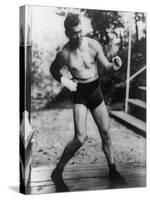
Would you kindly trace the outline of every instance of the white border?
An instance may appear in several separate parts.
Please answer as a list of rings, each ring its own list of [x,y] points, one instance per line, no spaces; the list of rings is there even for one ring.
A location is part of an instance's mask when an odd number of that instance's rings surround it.
[[[64,7],[91,8],[112,10],[133,11],[141,11],[148,12],[147,25],[149,25],[149,11],[148,0],[136,1],[127,0],[123,1],[119,0],[106,0],[102,1],[98,0],[85,1],[81,0],[48,0],[40,0],[32,1],[34,0],[18,1],[20,0],[12,1],[6,0],[1,2],[0,11],[0,23],[1,27],[0,36],[0,55],[1,59],[0,66],[1,73],[0,74],[0,89],[1,93],[0,104],[0,151],[0,191],[1,199],[21,200],[25,198],[30,199],[34,199],[38,200],[43,199],[47,200],[51,198],[54,199],[64,199],[68,200],[72,197],[72,200],[83,199],[93,199],[91,198],[100,199],[131,199],[147,199],[150,194],[150,189],[149,182],[150,178],[149,174],[150,174],[148,169],[148,188],[134,189],[126,189],[97,191],[87,192],[80,192],[57,194],[48,194],[42,195],[26,196],[19,194],[16,190],[18,185],[19,175],[19,151],[18,147],[19,139],[19,113],[18,109],[19,105],[19,45],[19,6],[26,4],[38,5],[59,6]],[[150,126],[148,125],[148,135],[149,133]],[[149,170],[149,156],[148,157],[148,168]],[[148,68],[150,62],[148,57]],[[149,104],[147,104],[149,115],[149,108]],[[148,136],[147,143],[149,143],[149,136]],[[149,35],[149,26],[148,28],[148,37]],[[148,71],[148,78],[149,80],[149,69]],[[150,79],[147,84],[150,85]],[[149,98],[149,90],[148,92],[148,100]],[[149,45],[148,47],[148,53],[149,51]],[[148,40],[147,44],[150,42]],[[148,156],[149,154],[149,150],[148,151]],[[149,125],[149,118],[148,123]]]

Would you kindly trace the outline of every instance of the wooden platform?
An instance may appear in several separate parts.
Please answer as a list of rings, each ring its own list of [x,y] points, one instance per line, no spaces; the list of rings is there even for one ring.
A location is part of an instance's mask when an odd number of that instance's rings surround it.
[[[120,122],[124,124],[129,128],[131,128],[135,130],[135,132],[145,137],[146,137],[146,123],[143,121],[127,113],[120,111],[110,111],[109,113],[111,117],[113,117],[119,121]]]
[[[128,165],[120,167],[118,169],[122,175],[126,178],[127,184],[125,185],[115,185],[111,183],[110,182],[108,178],[108,170],[107,166],[102,168],[99,166],[84,167],[80,167],[66,168],[63,174],[63,178],[65,183],[68,187],[70,192],[71,191],[77,191],[98,190],[106,189],[121,188],[126,188],[141,187],[145,187],[146,185],[146,171],[144,167],[139,167],[132,165],[133,166]],[[36,194],[51,193],[56,192],[56,189],[54,184],[50,177],[53,169],[55,168],[53,167],[36,167],[38,168],[33,168],[31,174],[31,178],[30,189],[29,187],[30,194]]]
[[[146,91],[146,86],[139,86],[138,88],[141,90]]]
[[[128,102],[135,105],[140,107],[144,109],[146,109],[146,103],[143,101],[139,99],[128,99]]]

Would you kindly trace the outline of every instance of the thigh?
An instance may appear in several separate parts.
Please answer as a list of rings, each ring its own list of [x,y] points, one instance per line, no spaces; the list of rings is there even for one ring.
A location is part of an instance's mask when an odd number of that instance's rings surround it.
[[[107,109],[105,104],[103,100],[103,102],[101,104],[91,111],[91,112],[96,123],[100,131],[102,130],[103,131],[107,131],[109,127],[109,117]]]
[[[88,98],[87,102],[88,100],[88,105],[90,109],[91,110],[95,110],[95,108],[97,108],[103,101],[103,96],[101,92],[100,86],[99,86],[97,87],[96,87],[94,91],[90,94],[89,93],[87,100]]]
[[[82,104],[74,104],[73,111],[74,118],[74,122],[75,134],[78,135],[86,135],[87,131],[87,110],[88,110],[86,106]]]

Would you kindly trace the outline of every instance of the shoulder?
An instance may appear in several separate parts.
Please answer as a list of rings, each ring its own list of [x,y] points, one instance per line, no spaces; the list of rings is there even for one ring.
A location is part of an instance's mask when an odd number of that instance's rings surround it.
[[[61,50],[57,52],[56,56],[56,60],[60,62],[64,62],[65,58],[66,60],[67,54],[67,49],[65,45]]]
[[[101,47],[101,45],[97,40],[89,38],[87,40],[88,42],[88,46],[93,49],[95,50],[99,50]]]

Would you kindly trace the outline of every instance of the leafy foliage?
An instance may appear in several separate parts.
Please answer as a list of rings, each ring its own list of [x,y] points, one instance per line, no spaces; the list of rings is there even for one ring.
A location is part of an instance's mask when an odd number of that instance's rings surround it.
[[[92,25],[93,29],[93,36],[103,45],[108,45],[110,41],[109,33],[111,32],[117,36],[118,35],[116,31],[115,30],[116,28],[123,27],[123,21],[119,13],[120,12],[114,11],[108,11],[90,10],[86,10],[86,14],[91,20]]]

